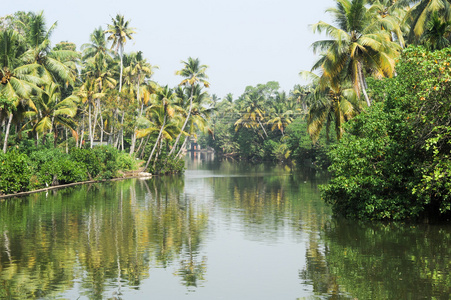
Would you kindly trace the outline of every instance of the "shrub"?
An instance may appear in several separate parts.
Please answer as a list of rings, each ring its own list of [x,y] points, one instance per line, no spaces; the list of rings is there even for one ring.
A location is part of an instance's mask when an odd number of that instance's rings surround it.
[[[29,159],[27,155],[13,150],[13,151],[5,153],[7,154],[0,153],[0,194],[8,194],[27,190],[30,180],[32,174],[31,169],[29,165]]]
[[[380,81],[370,82],[372,96],[376,103],[369,109],[346,124],[346,132],[338,145],[330,153],[332,163],[330,170],[333,174],[333,178],[328,185],[323,188],[323,196],[326,201],[331,203],[335,212],[352,218],[373,219],[401,219],[434,216],[446,217],[451,211],[451,164],[450,160],[451,146],[451,69],[447,66],[451,65],[451,49],[429,52],[420,47],[410,47],[405,49],[397,67],[397,77]]]

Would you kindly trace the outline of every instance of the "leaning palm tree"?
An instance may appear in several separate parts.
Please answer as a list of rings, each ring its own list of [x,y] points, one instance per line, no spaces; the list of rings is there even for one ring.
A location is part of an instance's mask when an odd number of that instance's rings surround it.
[[[128,39],[133,39],[132,35],[136,33],[133,28],[129,27],[129,21],[124,21],[124,16],[117,14],[116,18],[112,18],[112,25],[108,24],[108,29],[104,32],[109,35],[107,40],[112,41],[111,49],[115,48],[115,52],[119,52],[120,62],[120,70],[119,89],[120,93],[122,89],[123,62],[123,57],[124,47]]]
[[[189,106],[187,110],[188,112],[184,124],[182,125],[181,132],[184,131],[187,124],[191,115],[193,104],[193,97],[196,86],[202,86],[208,88],[209,84],[206,80],[209,78],[206,74],[206,69],[209,68],[205,65],[201,65],[198,58],[194,59],[189,57],[187,61],[182,61],[184,68],[176,72],[176,75],[180,75],[184,78],[180,84],[180,86],[190,87],[191,91],[189,99]],[[177,137],[171,150],[168,157],[172,155],[176,149],[180,139],[181,133]]]
[[[320,70],[322,77],[328,77],[323,81],[337,87],[345,74],[352,82],[355,92],[359,97],[362,92],[369,107],[371,103],[366,91],[365,71],[369,71],[376,76],[392,76],[394,72],[395,60],[399,53],[400,46],[392,41],[390,33],[383,28],[375,16],[375,11],[367,7],[366,0],[336,0],[337,4],[335,8],[330,8],[326,11],[330,13],[338,27],[321,21],[311,26],[314,32],[325,32],[330,39],[318,41],[312,44],[314,52],[320,51],[322,57],[312,66],[312,71]]]
[[[173,105],[177,99],[177,94],[172,91],[167,85],[165,87],[158,89],[156,94],[154,96],[154,104],[150,106],[147,110],[150,123],[148,122],[148,127],[137,131],[137,137],[141,138],[151,133],[158,132],[158,135],[156,141],[147,161],[145,167],[147,169],[153,157],[155,151],[161,144],[161,139],[164,138],[172,140],[172,136],[171,133],[176,132],[180,130],[171,119],[179,116],[176,113],[177,107]]]

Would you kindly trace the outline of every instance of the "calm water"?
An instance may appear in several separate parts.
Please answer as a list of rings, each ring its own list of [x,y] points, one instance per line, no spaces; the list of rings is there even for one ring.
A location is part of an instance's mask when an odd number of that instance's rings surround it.
[[[401,223],[368,224],[334,219],[319,197],[318,187],[327,180],[307,173],[294,173],[282,166],[268,165],[252,165],[234,162],[210,162],[190,158],[185,176],[139,180],[135,179],[76,187],[0,202],[0,299],[247,299],[451,299],[451,227],[447,225],[417,225]]]

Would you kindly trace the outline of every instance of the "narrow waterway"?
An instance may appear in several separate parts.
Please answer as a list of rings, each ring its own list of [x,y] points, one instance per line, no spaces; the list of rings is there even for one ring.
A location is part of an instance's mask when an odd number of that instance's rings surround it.
[[[136,179],[72,187],[0,202],[0,299],[291,299],[451,299],[451,226],[446,224],[437,225],[398,223],[365,223],[334,219],[319,195],[318,186],[328,179],[306,172],[293,172],[287,167],[270,164],[254,165],[242,162],[216,161],[192,157],[187,159],[187,170],[184,175],[143,180]]]

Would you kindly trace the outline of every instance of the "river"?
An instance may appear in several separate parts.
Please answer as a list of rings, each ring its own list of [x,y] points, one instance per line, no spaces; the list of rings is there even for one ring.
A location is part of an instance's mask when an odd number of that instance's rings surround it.
[[[208,160],[192,157],[187,159],[187,169],[184,175],[152,178],[144,180],[134,179],[78,186],[0,201],[0,299],[293,299],[451,299],[451,226],[447,224],[373,223],[341,220],[331,216],[331,210],[320,198],[318,186],[327,182],[327,178],[309,172],[293,171],[281,165]]]

